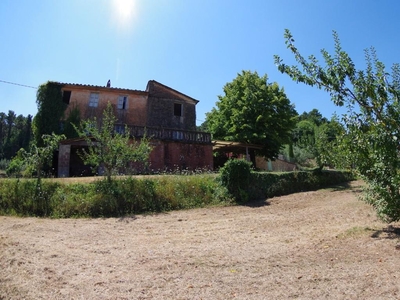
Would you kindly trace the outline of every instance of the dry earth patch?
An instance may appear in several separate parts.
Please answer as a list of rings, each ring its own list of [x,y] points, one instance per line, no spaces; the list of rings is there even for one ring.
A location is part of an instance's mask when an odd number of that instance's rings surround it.
[[[388,225],[378,221],[372,208],[357,199],[361,183],[356,181],[347,186],[274,198],[246,206],[220,207],[170,212],[162,214],[103,219],[51,219],[0,217],[0,299],[292,299],[400,299],[400,250],[395,249],[399,241],[399,224]]]

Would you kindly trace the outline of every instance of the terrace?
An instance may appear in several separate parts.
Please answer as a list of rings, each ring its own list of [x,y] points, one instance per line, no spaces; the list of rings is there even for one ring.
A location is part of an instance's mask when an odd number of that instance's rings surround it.
[[[211,134],[205,132],[191,131],[175,129],[158,128],[154,127],[132,126],[128,126],[129,131],[131,136],[140,138],[144,136],[150,138],[162,140],[179,141],[187,143],[211,144]],[[122,133],[126,128],[122,125],[116,125],[116,132]]]

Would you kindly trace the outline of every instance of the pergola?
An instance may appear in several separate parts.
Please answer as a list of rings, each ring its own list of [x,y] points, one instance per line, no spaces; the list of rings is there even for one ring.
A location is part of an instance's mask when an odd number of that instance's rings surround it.
[[[228,141],[214,140],[213,142],[212,140],[213,149],[214,153],[216,151],[220,152],[231,153],[245,154],[246,156],[246,160],[250,160],[249,154],[249,150],[252,149],[259,150],[263,148],[262,146],[254,144],[243,143],[239,142]]]

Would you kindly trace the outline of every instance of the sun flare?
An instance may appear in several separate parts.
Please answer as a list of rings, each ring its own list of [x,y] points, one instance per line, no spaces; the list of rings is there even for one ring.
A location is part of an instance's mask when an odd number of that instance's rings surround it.
[[[133,20],[136,10],[135,4],[135,0],[113,0],[114,16],[119,24],[125,26],[129,25]]]

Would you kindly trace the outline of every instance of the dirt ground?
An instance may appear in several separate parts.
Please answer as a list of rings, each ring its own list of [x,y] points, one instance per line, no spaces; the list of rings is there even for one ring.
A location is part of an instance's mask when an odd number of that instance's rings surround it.
[[[400,299],[400,251],[396,247],[400,242],[400,223],[389,226],[377,220],[372,209],[357,199],[360,189],[361,182],[354,182],[347,186],[274,198],[247,206],[221,207],[180,211],[154,215],[104,219],[49,219],[0,217],[0,299]]]

